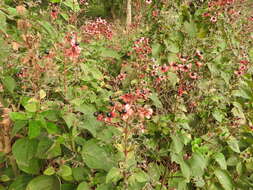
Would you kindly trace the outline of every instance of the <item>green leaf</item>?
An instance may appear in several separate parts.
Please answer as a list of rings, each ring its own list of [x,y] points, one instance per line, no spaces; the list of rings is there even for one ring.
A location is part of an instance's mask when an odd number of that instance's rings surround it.
[[[206,170],[207,165],[207,161],[204,156],[199,153],[194,152],[192,156],[190,160],[189,159],[189,163],[191,170],[191,172],[192,176],[197,177],[201,177],[204,173],[205,168]]]
[[[26,114],[21,112],[12,112],[8,115],[10,115],[11,120],[15,121],[22,120],[28,120],[28,118]]]
[[[229,175],[225,170],[218,169],[217,168],[214,172],[215,175],[218,179],[220,183],[225,190],[233,190],[234,187],[232,179]]]
[[[27,121],[19,120],[15,122],[11,132],[11,136],[13,137],[14,136],[22,129],[26,126],[28,122]]]
[[[26,111],[31,112],[36,112],[38,109],[38,103],[36,102],[30,102],[24,106],[26,110]]]
[[[72,11],[76,12],[80,11],[80,8],[77,0],[66,0],[62,3],[71,9]]]
[[[119,168],[118,168],[112,167],[114,168],[111,168],[106,177],[106,183],[115,183],[120,180],[123,176],[122,176]]]
[[[20,139],[18,139],[14,144],[12,148],[12,152],[16,160],[19,164],[26,165],[28,166],[29,164],[29,162],[35,155],[38,144],[38,141],[34,139],[22,138]]]
[[[13,183],[9,186],[8,190],[25,190],[28,183],[32,178],[31,176],[20,176],[18,177],[17,177]]]
[[[94,141],[90,140],[85,143],[83,148],[82,155],[85,163],[86,163],[89,168],[94,169],[102,169],[108,171],[114,166],[114,161],[113,161],[111,156],[101,147]]]
[[[57,142],[52,142],[54,141],[50,139],[47,137],[43,137],[45,138],[41,138],[39,142],[36,154],[36,158],[37,157],[41,159],[50,159],[55,157],[61,155],[61,148],[59,143]]]
[[[161,45],[158,43],[154,44],[152,46],[152,56],[157,57],[159,54],[161,50]]]
[[[181,152],[182,151],[184,146],[181,140],[178,136],[179,135],[173,135],[171,136],[172,140],[171,148],[173,152],[173,153],[177,153],[177,154]]]
[[[148,175],[143,171],[140,171],[134,174],[134,178],[135,178],[137,182],[142,183],[147,182],[149,178],[148,179]]]
[[[53,175],[55,174],[55,169],[53,167],[49,167],[45,170],[44,170],[43,174],[46,175],[50,175],[48,176]]]
[[[5,77],[4,77],[3,81],[2,81],[4,86],[9,92],[13,93],[15,88],[16,88],[16,82],[11,76],[7,76]]]
[[[42,125],[41,121],[36,120],[33,120],[29,121],[29,127],[28,136],[31,138],[35,138],[39,136],[41,132],[41,129]]]
[[[73,176],[76,181],[82,181],[88,177],[90,170],[86,168],[82,167],[78,167],[76,168],[72,168],[72,172]]]
[[[178,44],[169,40],[166,40],[165,42],[167,50],[173,53],[178,53],[180,49],[179,48]]]
[[[227,165],[225,157],[222,153],[216,153],[214,156],[214,158],[219,165],[220,165],[221,169],[226,170],[227,169]]]
[[[101,54],[99,54],[103,57],[109,57],[117,59],[120,59],[120,55],[115,51],[111,49],[105,48],[101,48]]]
[[[74,125],[77,120],[78,122],[78,120],[75,115],[76,114],[70,113],[68,113],[64,115],[63,118],[65,121],[68,127],[70,128]]]
[[[72,169],[67,165],[64,165],[60,166],[60,168],[58,172],[57,170],[57,174],[62,177],[65,177],[73,175],[72,174]]]
[[[182,161],[181,163],[180,161],[180,167],[183,175],[186,179],[188,182],[190,180],[191,172],[190,168],[188,164],[186,162]]]
[[[16,141],[12,148],[12,151],[18,165],[19,169],[27,173],[32,174],[36,174],[38,173],[40,169],[40,165],[39,160],[35,158],[35,155],[38,144],[38,141],[34,139],[23,138]]]
[[[185,22],[184,25],[185,30],[188,34],[189,36],[193,38],[194,37],[196,36],[197,29],[196,28],[196,24],[192,21],[190,22]]]
[[[150,95],[150,99],[153,101],[154,105],[158,108],[162,108],[162,104],[158,97],[157,93],[153,93]]]
[[[83,182],[79,184],[77,188],[77,190],[91,190],[91,189],[88,184],[89,183]]]
[[[233,138],[232,138],[227,141],[227,142],[229,146],[234,152],[239,153],[240,153],[239,143],[237,139]]]
[[[26,190],[58,190],[62,189],[60,187],[60,182],[58,178],[53,176],[39,176],[30,181],[28,185],[27,186]]]
[[[50,122],[47,122],[45,127],[46,129],[49,134],[59,134],[61,132],[58,126],[57,127],[54,123]]]
[[[219,122],[222,122],[224,116],[222,112],[218,110],[216,110],[212,112],[213,117]]]

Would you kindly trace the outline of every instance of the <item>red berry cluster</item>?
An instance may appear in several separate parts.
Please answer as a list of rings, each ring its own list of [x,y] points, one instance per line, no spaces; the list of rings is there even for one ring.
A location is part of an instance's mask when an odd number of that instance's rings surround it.
[[[85,36],[88,38],[86,39],[100,38],[98,37],[102,36],[108,39],[112,39],[113,35],[112,26],[104,19],[98,18],[94,21],[91,21],[89,22],[85,25],[82,28],[83,31]]]

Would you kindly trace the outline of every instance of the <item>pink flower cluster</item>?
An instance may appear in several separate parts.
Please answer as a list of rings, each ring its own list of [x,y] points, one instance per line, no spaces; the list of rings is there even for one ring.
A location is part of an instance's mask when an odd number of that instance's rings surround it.
[[[248,64],[249,64],[249,61],[245,60],[241,60],[239,64],[240,64],[239,68],[238,69],[234,71],[235,75],[240,76],[244,74],[246,72]]]
[[[134,46],[132,47],[135,52],[140,59],[145,59],[148,55],[149,54],[153,51],[152,50],[149,43],[149,39],[144,37],[141,37],[141,38],[137,40],[134,42]]]
[[[81,50],[81,49],[77,40],[77,34],[75,33],[70,33],[72,34],[68,34],[65,38],[65,41],[68,43],[66,44],[71,46],[69,47],[64,50],[65,56],[71,59],[71,60],[75,60],[80,56]]]
[[[153,113],[153,110],[147,106],[143,106],[137,105],[137,100],[147,100],[150,93],[150,89],[138,89],[134,92],[125,94],[119,97],[119,101],[115,102],[111,102],[111,106],[109,108],[109,112],[106,114],[102,113],[102,112],[96,115],[97,119],[100,121],[106,122],[110,123],[113,122],[113,118],[119,118],[125,121],[132,118],[138,118],[142,120],[146,119],[150,119]]]
[[[108,39],[112,39],[113,35],[112,26],[104,19],[98,18],[94,21],[91,21],[87,23],[87,24],[82,27],[82,29],[85,35],[89,38],[100,38],[98,37],[102,36]]]

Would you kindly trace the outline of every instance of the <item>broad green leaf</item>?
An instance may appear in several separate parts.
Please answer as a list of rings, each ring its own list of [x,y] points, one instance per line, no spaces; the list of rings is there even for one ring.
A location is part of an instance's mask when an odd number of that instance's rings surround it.
[[[205,168],[206,170],[207,165],[207,161],[204,156],[199,153],[194,152],[192,156],[190,160],[189,159],[189,163],[191,170],[191,175],[195,177],[201,177],[204,173]]]
[[[36,102],[30,102],[24,106],[26,110],[26,111],[31,112],[36,112],[38,109],[38,103]]]
[[[147,182],[149,179],[147,174],[143,171],[140,171],[134,174],[134,178],[135,178],[137,182],[142,183]]]
[[[90,170],[86,168],[82,167],[78,167],[76,168],[72,168],[72,174],[75,180],[78,181],[82,181],[88,177]]]
[[[12,148],[12,152],[17,162],[20,164],[28,166],[29,165],[29,161],[35,156],[37,147],[38,145],[38,141],[34,139],[22,138],[20,139],[18,139],[14,144]]]
[[[178,44],[169,40],[166,40],[165,42],[167,50],[173,53],[178,53],[179,52],[179,48]]]
[[[37,157],[41,159],[50,159],[55,157],[61,155],[61,148],[59,143],[57,142],[55,142],[47,137],[43,137],[45,138],[41,138],[39,142],[36,154],[36,158]]]
[[[26,114],[21,112],[12,112],[8,115],[10,115],[11,120],[15,121],[22,120],[28,120],[28,118]]]
[[[27,186],[26,190],[58,190],[62,189],[60,187],[60,182],[58,178],[54,176],[39,176],[30,181],[28,185]]]
[[[9,190],[25,190],[28,183],[32,178],[31,176],[21,176],[17,177],[13,183],[12,182],[8,189]]]
[[[48,176],[53,175],[55,174],[55,169],[53,167],[49,167],[45,170],[44,170],[43,174],[46,175],[50,175]]]
[[[225,190],[233,190],[234,188],[233,182],[231,177],[229,175],[225,170],[218,169],[217,168],[214,172],[215,175],[218,179],[220,183]]]
[[[222,122],[224,116],[222,112],[218,110],[214,110],[212,113],[213,117],[219,122]]]
[[[11,136],[15,136],[19,131],[25,127],[28,123],[27,121],[19,120],[17,121],[15,121],[14,125],[11,132]]]
[[[75,125],[78,121],[78,120],[75,115],[76,114],[70,113],[66,113],[63,117],[63,118],[65,121],[68,127],[69,128],[70,128]]]
[[[47,122],[45,127],[46,129],[49,134],[59,134],[61,132],[60,128],[53,123],[51,122]]]
[[[179,82],[179,78],[178,78],[177,74],[176,74],[172,72],[167,72],[168,76],[168,79],[170,83],[173,87]]]
[[[62,3],[71,9],[72,11],[76,12],[80,11],[80,9],[79,4],[77,0],[66,0]]]
[[[77,190],[91,190],[91,189],[88,184],[89,183],[83,182],[79,184],[77,188]]]
[[[185,30],[188,34],[189,36],[193,38],[194,37],[196,36],[197,29],[196,28],[196,24],[192,21],[190,22],[185,22],[184,25]]]
[[[86,163],[89,168],[94,169],[102,169],[108,171],[114,166],[114,161],[112,160],[112,156],[111,156],[101,147],[94,141],[90,141],[92,140],[85,142],[83,149],[82,154],[85,164]]]
[[[189,166],[186,162],[182,161],[180,164],[180,167],[183,175],[186,179],[188,182],[190,180],[191,172],[191,170]]]
[[[8,76],[4,77],[3,81],[2,81],[4,86],[9,92],[13,93],[16,87],[16,82],[11,76]]]
[[[157,56],[158,56],[161,50],[161,45],[158,43],[154,44],[152,46],[152,56],[156,57]]]
[[[178,154],[179,153],[182,151],[184,146],[181,140],[178,136],[179,135],[173,135],[171,136],[172,140],[171,148],[173,152]]]
[[[61,166],[60,166],[59,170],[57,172],[58,175],[62,177],[65,177],[73,175],[72,174],[72,169],[67,165],[63,165]]]
[[[111,49],[106,48],[102,48],[101,50],[101,54],[99,54],[103,57],[109,57],[117,59],[121,58],[120,57],[120,55],[115,51]]]
[[[153,102],[156,107],[158,108],[162,108],[162,104],[158,97],[157,93],[152,93],[150,97],[150,98]]]
[[[23,138],[16,141],[12,148],[12,151],[18,165],[19,169],[27,173],[32,174],[36,174],[39,172],[40,168],[40,164],[39,160],[35,158],[36,148],[37,150],[38,141],[34,139]]]
[[[31,120],[30,122],[29,120],[29,125],[28,136],[31,138],[35,138],[39,136],[41,132],[41,129],[42,125],[41,121],[35,120]]]
[[[227,141],[227,142],[229,146],[234,152],[239,153],[240,153],[239,143],[237,139],[233,138],[232,138]]]
[[[215,161],[220,165],[221,169],[226,170],[227,169],[227,165],[225,157],[222,153],[216,153],[214,156]]]
[[[106,183],[115,183],[120,180],[123,176],[122,177],[121,172],[119,168],[112,167],[114,168],[111,168],[106,177]]]

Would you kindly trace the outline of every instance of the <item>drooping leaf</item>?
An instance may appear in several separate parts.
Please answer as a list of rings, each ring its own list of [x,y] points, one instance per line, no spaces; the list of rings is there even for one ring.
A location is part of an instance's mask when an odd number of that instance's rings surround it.
[[[217,153],[214,155],[214,159],[216,160],[217,163],[218,161],[219,166],[220,164],[221,169],[226,170],[227,169],[227,165],[225,157],[222,153]]]
[[[39,136],[41,132],[42,123],[38,120],[33,120],[29,121],[29,127],[28,136],[31,138],[35,138]]]
[[[26,190],[58,190],[62,189],[60,187],[60,182],[58,178],[54,176],[39,176],[30,181],[28,185],[27,186]]]
[[[237,139],[233,138],[232,138],[227,141],[227,142],[229,146],[234,152],[239,153],[240,153],[239,143]]]
[[[84,161],[90,169],[102,169],[108,171],[114,166],[114,162],[112,158],[102,147],[98,146],[98,144],[93,141],[90,140],[85,143],[83,149],[82,154]]]
[[[215,175],[218,179],[220,183],[225,190],[233,190],[234,188],[233,182],[231,177],[229,175],[225,170],[218,169],[217,168],[214,172]]]
[[[121,172],[119,168],[118,168],[112,167],[114,168],[111,168],[106,177],[106,183],[115,183],[123,177],[121,174]]]
[[[89,183],[83,182],[79,184],[77,188],[77,190],[91,190],[91,189],[88,184]]]
[[[10,76],[6,76],[5,78],[4,76],[3,83],[4,86],[9,92],[13,93],[16,87],[16,81]]]

